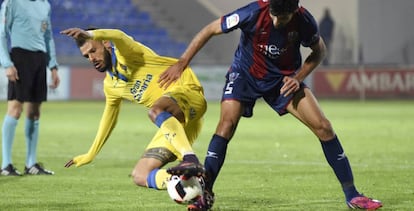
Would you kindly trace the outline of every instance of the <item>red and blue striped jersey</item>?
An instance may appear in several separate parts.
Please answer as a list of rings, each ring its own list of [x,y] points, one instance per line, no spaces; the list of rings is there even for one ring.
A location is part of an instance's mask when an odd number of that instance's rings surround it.
[[[221,27],[223,32],[227,33],[237,29],[241,29],[241,34],[240,41],[235,54],[232,68],[237,68],[250,74],[244,74],[254,80],[272,81],[286,75],[292,75],[302,65],[302,60],[300,50],[300,46],[309,47],[313,44],[319,41],[319,33],[317,23],[314,18],[305,8],[300,6],[289,23],[282,27],[275,28],[269,13],[269,4],[268,0],[257,0],[222,17]]]

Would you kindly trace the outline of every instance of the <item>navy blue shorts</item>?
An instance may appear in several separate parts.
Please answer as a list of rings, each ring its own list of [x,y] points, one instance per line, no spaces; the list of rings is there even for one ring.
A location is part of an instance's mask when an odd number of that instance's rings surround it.
[[[271,82],[266,82],[258,80],[252,80],[245,76],[243,71],[239,71],[232,69],[226,74],[226,81],[225,85],[223,89],[222,101],[227,100],[236,100],[241,102],[244,108],[242,116],[247,117],[253,117],[253,109],[256,102],[258,98],[263,98],[266,103],[281,116],[287,113],[286,108],[294,96],[292,94],[286,97],[280,94],[280,90],[283,85],[282,81],[284,76],[280,76],[280,77]],[[301,88],[306,86],[304,83],[300,83]],[[267,84],[264,86],[261,84]],[[265,88],[259,88],[261,87],[267,87]]]
[[[8,86],[8,100],[17,100],[21,102],[30,102],[39,103],[47,100],[47,77],[46,73],[47,65],[47,54],[43,52],[34,52],[19,48],[12,48],[11,53],[11,59],[18,72],[19,80],[15,82],[9,81]]]

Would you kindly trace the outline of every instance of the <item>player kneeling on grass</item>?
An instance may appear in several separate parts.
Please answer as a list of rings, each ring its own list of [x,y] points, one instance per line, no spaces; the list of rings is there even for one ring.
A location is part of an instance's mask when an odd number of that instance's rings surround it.
[[[207,107],[202,86],[190,67],[186,68],[179,80],[167,89],[162,89],[157,82],[161,73],[171,65],[175,63],[177,59],[157,55],[154,51],[133,39],[120,30],[112,29],[98,29],[84,30],[77,28],[69,28],[60,33],[74,38],[82,55],[90,61],[99,72],[105,72],[106,76],[104,80],[104,91],[106,99],[105,107],[94,142],[87,153],[75,157],[66,163],[65,168],[74,165],[78,167],[89,163],[94,159],[109,137],[116,124],[121,105],[124,99],[149,107],[148,115],[152,122],[157,125],[159,129],[147,147],[144,153],[135,166],[132,172],[133,180],[137,185],[156,189],[166,189],[166,180],[170,177],[169,173],[176,174],[183,174],[189,176],[199,176],[204,173],[204,168],[196,156],[191,146],[199,134],[202,126],[202,119]],[[166,170],[161,168],[166,164],[178,159],[183,161],[179,165]]]

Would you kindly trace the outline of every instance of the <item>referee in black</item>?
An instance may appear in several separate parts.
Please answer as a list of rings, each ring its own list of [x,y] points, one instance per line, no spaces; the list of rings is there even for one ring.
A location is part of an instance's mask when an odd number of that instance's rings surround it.
[[[24,169],[24,174],[31,175],[54,175],[52,171],[46,169],[37,162],[37,150],[40,114],[41,103],[47,100],[47,86],[46,73],[47,69],[51,69],[52,81],[49,87],[53,89],[58,87],[60,81],[57,70],[58,65],[56,60],[55,49],[51,25],[51,6],[47,0],[20,0],[16,1],[8,0],[4,0],[1,5],[0,38],[0,62],[5,71],[8,81],[7,112],[4,118],[2,128],[2,154],[1,175],[10,176],[18,176],[23,175],[13,166],[12,157],[12,147],[17,124],[23,110],[23,104],[26,111],[25,126],[24,130],[27,149],[26,159]]]

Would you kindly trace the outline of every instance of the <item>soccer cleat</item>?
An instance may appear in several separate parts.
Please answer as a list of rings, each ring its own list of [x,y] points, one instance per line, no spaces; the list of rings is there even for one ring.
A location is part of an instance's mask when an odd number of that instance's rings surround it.
[[[1,173],[0,174],[4,176],[22,176],[22,174],[11,164],[10,164],[4,168],[0,170]]]
[[[191,204],[188,205],[187,208],[188,211],[208,211],[208,208],[205,206],[204,197],[200,197],[199,199]]]
[[[37,163],[35,164],[29,168],[27,167],[25,167],[24,174],[27,175],[52,175],[55,173],[52,171],[48,170],[44,168],[43,167],[41,164]]]
[[[360,196],[355,197],[348,201],[347,202],[348,207],[352,209],[358,209],[371,210],[375,210],[381,207],[382,207],[382,203],[378,200],[377,200],[360,195]]]
[[[203,175],[205,171],[205,169],[203,165],[199,163],[185,162],[183,161],[178,165],[174,167],[171,167],[167,169],[167,173],[174,175],[183,176],[187,178],[189,178],[193,176],[199,177]]]
[[[214,203],[214,193],[204,189],[203,196],[201,197],[196,201],[191,204],[188,205],[187,208],[188,211],[206,211],[210,210]]]

